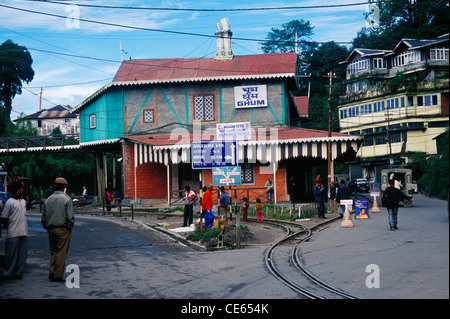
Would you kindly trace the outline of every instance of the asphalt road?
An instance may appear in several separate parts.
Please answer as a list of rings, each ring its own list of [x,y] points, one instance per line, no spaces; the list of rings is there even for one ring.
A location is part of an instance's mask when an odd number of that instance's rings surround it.
[[[399,229],[394,231],[389,230],[387,209],[380,206],[381,213],[370,213],[370,219],[362,220],[352,220],[354,228],[341,228],[340,223],[329,227],[302,245],[302,256],[308,269],[325,281],[353,294],[365,299],[449,299],[449,223],[447,205],[447,201],[433,199],[420,195],[415,195],[412,208],[399,208],[398,225]],[[375,285],[375,277],[378,273],[379,289]],[[370,289],[366,284],[367,279],[369,284]]]
[[[115,298],[202,299],[222,300],[227,299],[252,300],[277,299],[295,300],[301,298],[266,271],[263,260],[265,248],[248,248],[229,251],[201,252],[195,251],[154,230],[128,220],[118,221],[114,218],[77,216],[66,265],[75,265],[79,272],[79,287],[68,288],[65,283],[55,283],[48,280],[48,263],[50,255],[48,251],[47,232],[40,226],[39,215],[32,214],[28,216],[29,230],[28,259],[23,279],[0,282],[0,298],[37,299],[108,299]],[[449,298],[449,235],[447,202],[427,198],[419,195],[415,197],[414,206],[410,208],[401,208],[399,215],[399,231],[389,232],[386,209],[382,208],[382,213],[374,214],[367,220],[353,220],[355,228],[341,228],[339,222],[335,222],[302,245],[302,257],[308,269],[317,276],[335,286],[366,299]],[[377,265],[379,272],[380,288],[367,288],[366,281],[371,272],[366,272],[367,265]],[[4,242],[0,240],[0,254],[4,249]],[[68,277],[76,274],[72,270],[67,272]]]
[[[218,299],[225,298],[234,299],[261,298],[265,299],[276,298],[298,298],[297,294],[288,289],[265,271],[263,260],[264,248],[244,249],[231,251],[199,252],[180,244],[172,239],[154,230],[146,228],[131,221],[113,222],[114,218],[76,216],[70,247],[65,266],[76,265],[79,271],[79,288],[67,288],[66,283],[55,283],[48,280],[48,264],[49,258],[47,232],[41,227],[38,215],[28,216],[29,236],[28,259],[23,279],[0,282],[0,298],[41,299],[50,299],[73,298],[81,299],[110,298]],[[75,272],[66,270],[66,275],[71,275]]]

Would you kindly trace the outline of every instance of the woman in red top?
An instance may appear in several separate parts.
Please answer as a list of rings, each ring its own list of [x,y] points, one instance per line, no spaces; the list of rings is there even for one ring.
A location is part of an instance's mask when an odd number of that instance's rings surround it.
[[[213,224],[214,220],[214,216],[212,212],[213,201],[211,192],[212,186],[211,184],[207,184],[207,189],[203,195],[202,202],[202,207],[204,214],[204,228],[206,229],[210,228]]]

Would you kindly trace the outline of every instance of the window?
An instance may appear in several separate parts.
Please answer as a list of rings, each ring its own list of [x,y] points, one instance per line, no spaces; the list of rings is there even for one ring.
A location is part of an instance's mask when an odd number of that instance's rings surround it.
[[[241,184],[253,184],[254,182],[254,169],[253,164],[249,163],[242,163],[244,164],[240,164],[241,168]]]
[[[193,117],[194,121],[209,122],[215,121],[215,106],[214,95],[197,95],[193,97],[194,105],[194,115]]]
[[[154,109],[144,109],[143,112],[143,123],[154,123]]]
[[[362,58],[364,59],[357,60],[350,63],[347,67],[347,74],[353,74],[366,70],[370,69],[370,60],[366,58]]]
[[[346,119],[347,117],[347,109],[343,109],[345,110],[341,110],[340,113],[340,119]]]
[[[379,135],[381,136],[376,136],[375,139],[375,145],[382,145],[387,143],[387,135]]]
[[[373,103],[374,107],[373,108],[373,112],[380,112],[385,110],[385,102],[383,101],[378,101]]]
[[[364,104],[360,106],[361,111],[360,114],[363,115],[372,113],[372,104],[370,103],[366,104]]]
[[[419,50],[409,50],[404,52],[403,52],[392,58],[392,67],[396,67],[406,65],[410,63],[417,62],[421,60],[421,55]]]
[[[386,59],[382,58],[374,58],[373,61],[373,68],[376,69],[382,69],[387,68],[387,64]]]
[[[407,96],[407,106],[409,107],[413,107],[414,105],[414,96]]]
[[[373,136],[365,136],[363,142],[362,141],[362,146],[372,146],[374,144],[374,140]]]
[[[438,47],[430,49],[430,59],[433,60],[449,60],[449,48],[441,47]]]
[[[399,106],[398,98],[391,98],[393,99],[388,99],[386,102],[387,107],[388,111],[390,109],[398,108]]]
[[[89,128],[91,129],[95,129],[96,127],[96,114],[92,114],[90,115],[89,116]]]
[[[433,94],[431,95],[418,95],[417,98],[417,106],[421,107],[422,106],[438,106],[438,96],[437,94]]]
[[[359,115],[359,107],[357,106],[352,107],[348,108],[348,117],[355,117]]]
[[[401,142],[401,134],[399,133],[391,133],[390,135],[391,143],[397,143]]]

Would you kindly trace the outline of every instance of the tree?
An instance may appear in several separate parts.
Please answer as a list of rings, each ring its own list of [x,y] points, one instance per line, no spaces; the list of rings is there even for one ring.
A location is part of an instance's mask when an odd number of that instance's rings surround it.
[[[10,117],[12,106],[12,101],[16,95],[22,93],[22,82],[30,83],[34,77],[34,71],[31,66],[33,61],[31,55],[26,47],[18,45],[10,40],[7,40],[0,45],[0,100],[3,104],[8,118]]]
[[[353,41],[353,48],[385,49],[391,49],[404,38],[419,39],[429,39],[434,38],[449,32],[449,0],[436,0],[432,1],[420,0],[397,0],[395,1],[376,1],[376,4],[379,9],[379,29],[373,30],[365,27],[361,30]]]
[[[267,41],[260,43],[262,46],[261,48],[264,53],[291,52],[295,52],[296,36],[297,34],[297,41],[299,48],[303,50],[307,47],[309,42],[300,39],[303,38],[309,38],[313,33],[313,28],[308,21],[302,20],[293,20],[287,23],[282,24],[281,28],[272,28],[272,31],[268,33],[267,38],[266,36]]]
[[[338,63],[345,60],[349,54],[348,49],[332,41],[322,44],[313,44],[306,50],[301,53],[300,59],[304,68],[299,72],[310,74],[308,79],[311,83],[310,91],[309,118],[303,123],[303,127],[313,129],[328,130],[328,121],[329,77],[325,77],[330,71],[337,76],[333,81],[331,106],[332,104],[332,131],[339,131],[339,123],[336,106],[338,103],[338,97],[344,93],[343,87],[340,83],[345,77],[345,66]],[[306,95],[306,87],[298,89],[297,95]]]

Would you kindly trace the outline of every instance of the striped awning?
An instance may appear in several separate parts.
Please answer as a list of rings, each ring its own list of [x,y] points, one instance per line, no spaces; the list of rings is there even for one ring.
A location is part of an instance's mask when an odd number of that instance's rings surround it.
[[[301,157],[310,157],[314,158],[327,159],[327,153],[328,141],[331,141],[331,159],[334,160],[341,155],[352,149],[357,152],[364,137],[336,133],[330,137],[326,136],[287,138],[281,138],[273,140],[260,140],[256,139],[247,141],[238,141],[238,153],[239,163],[269,163],[278,162],[287,159]],[[173,142],[169,144],[170,139],[165,139],[161,134],[158,138],[148,137],[128,137],[122,138],[134,144],[134,151],[135,167],[147,163],[159,163],[165,165],[184,163],[190,163],[190,144]]]

